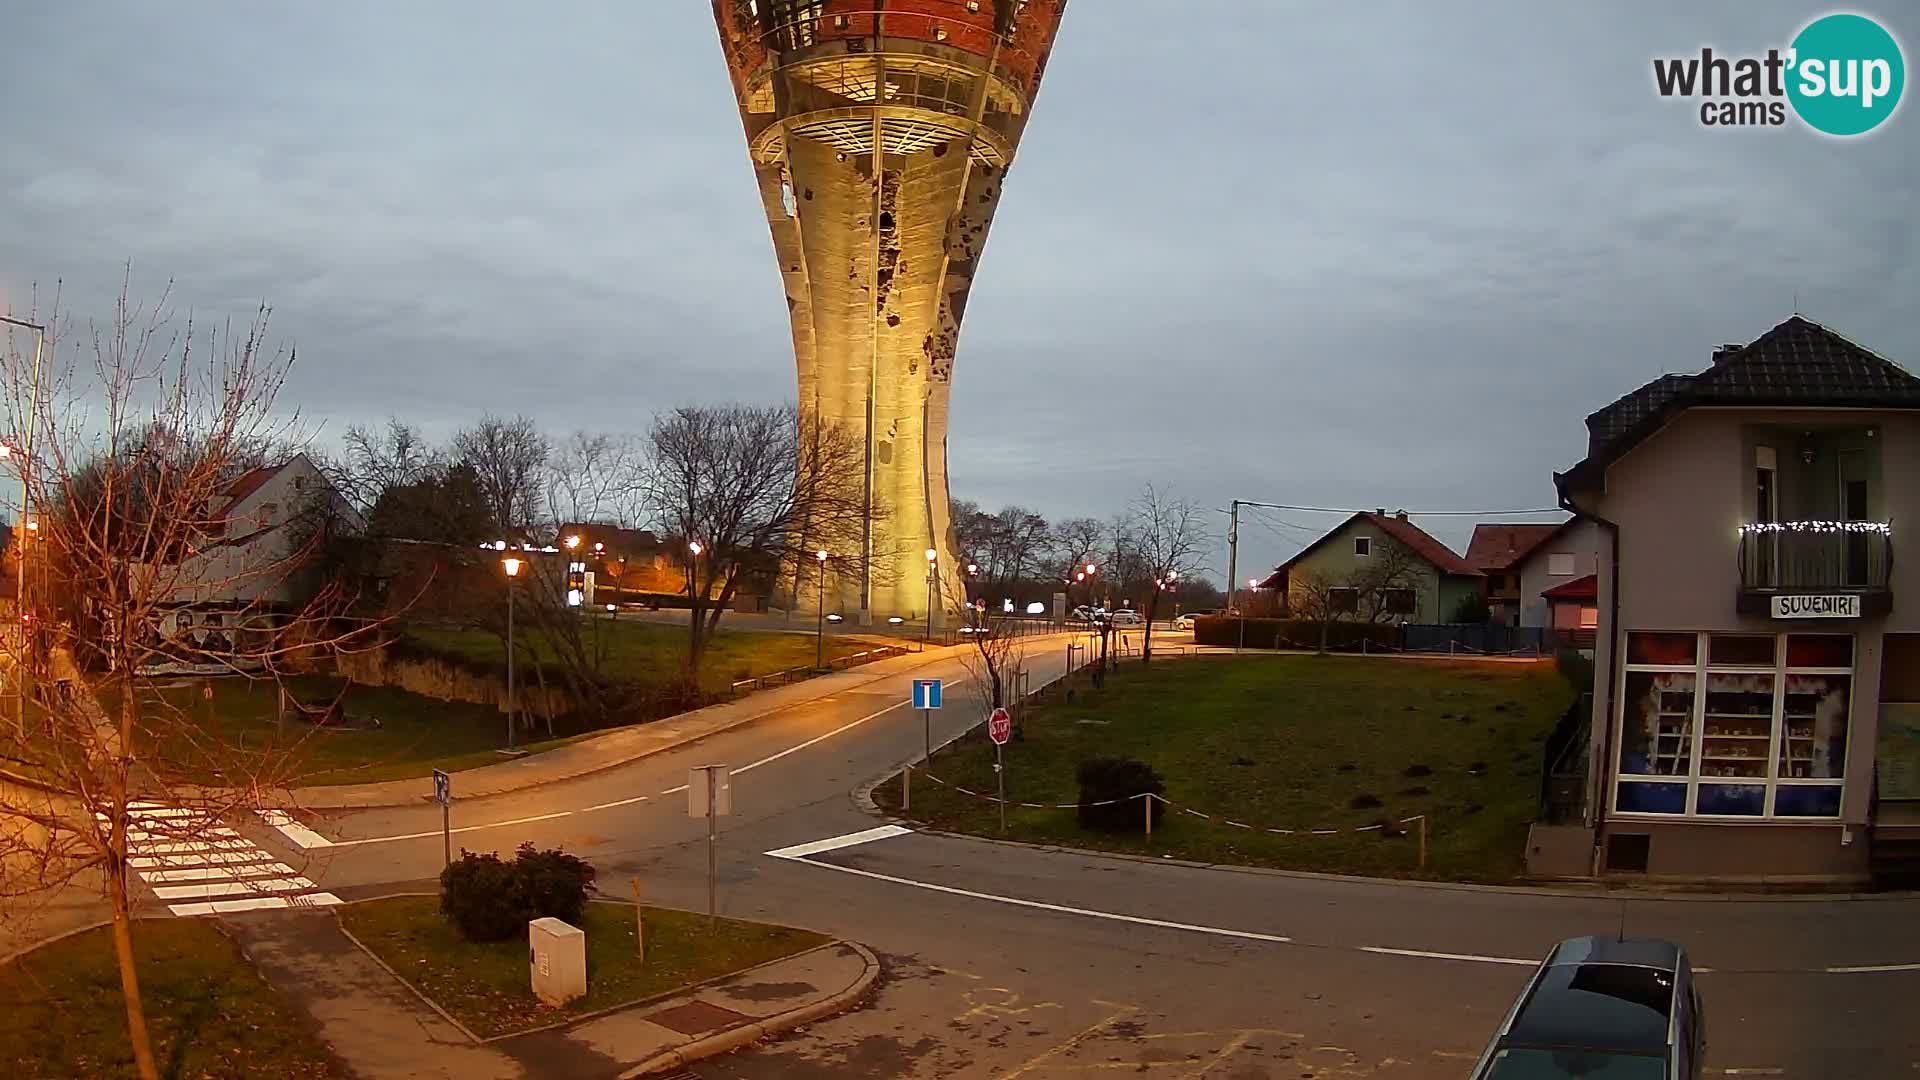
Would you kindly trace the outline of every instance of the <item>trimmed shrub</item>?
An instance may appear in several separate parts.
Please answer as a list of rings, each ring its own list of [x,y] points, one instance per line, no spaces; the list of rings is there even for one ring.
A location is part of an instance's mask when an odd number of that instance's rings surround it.
[[[556,849],[536,850],[531,843],[521,844],[512,863],[505,862],[493,853],[475,853],[463,849],[460,858],[446,867],[440,876],[440,909],[464,939],[473,942],[503,941],[525,933],[529,920],[550,916],[579,926],[596,872],[586,861]]]
[[[489,942],[505,940],[524,932],[529,918],[514,867],[504,862],[494,853],[477,854],[463,849],[459,858],[444,868],[440,877],[440,909],[464,940],[472,942]]]
[[[1144,818],[1139,799],[1132,797],[1148,792],[1158,795],[1165,793],[1164,783],[1152,767],[1138,760],[1122,758],[1095,758],[1082,762],[1077,769],[1079,792],[1078,822],[1084,828],[1113,832],[1144,831]],[[1155,800],[1151,811],[1157,823],[1164,811],[1164,804]],[[1122,800],[1099,806],[1089,804],[1108,800]]]
[[[531,918],[553,917],[574,925],[580,925],[589,894],[594,888],[595,869],[583,859],[556,849],[539,851],[529,842],[521,845],[517,852],[514,868]]]
[[[1244,646],[1252,648],[1318,649],[1321,641],[1321,625],[1313,620],[1203,616],[1195,619],[1195,644],[1233,647],[1241,642],[1241,623],[1245,624]],[[1337,652],[1360,652],[1364,640],[1370,650],[1386,652],[1402,647],[1402,630],[1398,625],[1336,620],[1327,626],[1328,649]]]

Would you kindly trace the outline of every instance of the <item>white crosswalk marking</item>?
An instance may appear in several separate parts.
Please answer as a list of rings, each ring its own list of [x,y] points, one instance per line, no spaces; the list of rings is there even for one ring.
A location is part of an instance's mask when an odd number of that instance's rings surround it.
[[[184,808],[137,802],[128,809],[128,863],[162,901],[191,901],[167,905],[176,916],[200,916],[239,911],[338,905],[341,901],[333,893],[317,890],[315,883],[229,827],[217,824],[209,814]]]

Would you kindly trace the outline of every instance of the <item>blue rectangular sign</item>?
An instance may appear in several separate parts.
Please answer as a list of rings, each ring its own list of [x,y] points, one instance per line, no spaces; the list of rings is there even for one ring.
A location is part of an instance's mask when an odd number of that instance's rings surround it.
[[[940,709],[942,705],[942,681],[938,679],[919,679],[913,681],[912,698],[913,707],[917,709]]]

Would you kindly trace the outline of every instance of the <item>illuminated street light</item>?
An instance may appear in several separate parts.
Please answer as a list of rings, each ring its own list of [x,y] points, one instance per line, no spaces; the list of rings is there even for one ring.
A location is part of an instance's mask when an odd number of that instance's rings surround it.
[[[926,627],[923,637],[923,650],[930,642],[931,628],[934,600],[934,590],[937,572],[936,567],[938,552],[933,548],[927,548],[924,553],[928,566],[927,581],[928,585],[927,600]]]
[[[507,587],[508,606],[507,621],[507,750],[514,750],[516,738],[514,641],[514,618],[515,604],[514,581],[518,576],[523,563],[523,559],[510,556],[501,559]],[[498,550],[504,550],[506,542],[499,541]]]
[[[826,549],[819,549],[814,553],[818,566],[818,604],[816,634],[816,669],[824,668],[824,627],[826,620],[824,600],[824,584],[829,554]]]
[[[580,536],[576,534],[567,536],[563,542],[566,548],[570,550],[578,547],[582,541]]]
[[[697,557],[704,551],[704,547],[698,540],[688,542],[688,549],[693,556]]]

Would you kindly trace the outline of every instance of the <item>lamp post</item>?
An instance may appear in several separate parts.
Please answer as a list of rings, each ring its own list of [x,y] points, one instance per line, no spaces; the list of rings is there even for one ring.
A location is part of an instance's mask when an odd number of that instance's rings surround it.
[[[522,558],[507,556],[501,560],[507,588],[507,749],[512,750],[516,744],[516,718],[514,635],[515,595],[514,584],[523,563]]]
[[[36,336],[30,376],[30,400],[19,465],[21,494],[20,523],[13,539],[20,547],[20,559],[16,575],[16,606],[14,622],[22,635],[22,651],[15,664],[14,679],[16,694],[16,727],[24,731],[24,667],[27,626],[24,591],[30,510],[30,494],[29,473],[32,464],[33,444],[39,400],[42,358],[45,336],[45,325],[0,315],[0,323],[29,330]]]
[[[928,570],[927,574],[928,592],[928,610],[926,614],[926,628],[923,638],[923,650],[930,644],[931,626],[933,613],[934,595],[938,553],[935,548],[927,548],[924,553],[927,561]]]
[[[816,640],[816,669],[824,667],[824,625],[825,621],[824,598],[824,581],[829,555],[825,549],[815,551],[815,557],[817,561],[819,582]]]

